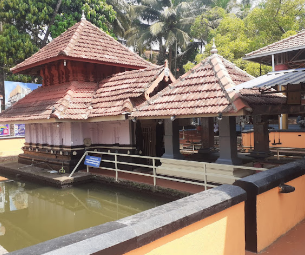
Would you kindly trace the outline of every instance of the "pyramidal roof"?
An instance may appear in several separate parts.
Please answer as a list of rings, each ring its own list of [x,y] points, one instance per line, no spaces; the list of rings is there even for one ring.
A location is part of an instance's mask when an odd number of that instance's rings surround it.
[[[215,116],[219,113],[236,112],[243,108],[247,108],[249,106],[241,101],[236,99],[236,93],[233,91],[229,92],[226,90],[254,78],[253,77],[216,53],[208,57],[166,88],[150,99],[149,103],[145,102],[137,107],[131,115],[135,117],[166,116],[179,116],[183,117],[202,116]]]
[[[152,64],[131,51],[126,47],[85,19],[82,20],[70,28],[58,37],[53,40],[47,45],[41,49],[36,53],[11,69],[13,73],[21,72],[32,68],[58,59],[70,58],[82,61],[99,63],[111,65],[117,65],[129,68],[138,69],[145,68],[153,65]]]

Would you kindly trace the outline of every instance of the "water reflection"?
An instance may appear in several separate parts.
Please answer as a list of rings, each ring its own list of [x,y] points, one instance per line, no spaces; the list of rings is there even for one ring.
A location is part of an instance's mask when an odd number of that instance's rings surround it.
[[[99,184],[88,184],[73,188],[61,190],[49,187],[44,187],[29,183],[15,182],[0,182],[0,245],[9,251],[20,249],[29,246],[83,229],[119,219],[165,203],[170,201],[139,193],[121,189],[115,189],[112,187],[104,187]]]

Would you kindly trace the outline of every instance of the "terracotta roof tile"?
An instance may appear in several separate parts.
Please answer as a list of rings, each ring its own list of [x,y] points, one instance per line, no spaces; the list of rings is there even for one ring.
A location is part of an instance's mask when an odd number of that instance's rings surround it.
[[[61,55],[86,60],[90,60],[115,64],[119,64],[127,67],[129,66],[143,68],[151,66],[153,65],[135,53],[131,52],[128,48],[116,41],[116,40],[88,21],[82,19],[82,21],[74,25],[58,37],[53,40],[47,45],[41,49],[36,53],[21,63],[10,69],[15,73],[31,67],[40,65],[40,62],[50,59],[50,62],[54,58]]]
[[[74,82],[76,81],[56,86],[40,87],[38,88],[16,103],[12,107],[1,113],[0,118],[2,122],[11,121],[22,121],[29,120],[48,119],[55,115],[59,119],[88,119],[89,110],[88,108],[90,105],[93,92],[95,91],[97,86],[96,83]]]
[[[148,104],[145,102],[137,107],[131,115],[135,117],[153,116],[190,115],[219,114],[217,113],[231,111],[234,109],[230,97],[225,89],[240,83],[254,78],[217,54],[214,54],[207,58],[187,73],[181,77],[174,83],[157,94],[150,100]]]
[[[271,44],[254,51],[249,53],[245,55],[245,59],[246,59],[258,56],[264,56],[271,55],[272,53],[284,51],[289,51],[293,50],[302,49],[305,47],[305,30],[302,30],[297,34],[284,39]]]
[[[149,88],[152,83],[164,70],[164,66],[160,66],[156,67],[152,67],[144,69],[131,71],[120,73],[114,75],[109,78],[105,79],[100,83],[98,88],[93,98],[92,103],[92,108],[91,112],[90,117],[95,117],[115,115],[121,114],[124,112],[123,107],[124,103],[127,99],[131,99],[133,105],[137,105],[137,100],[133,101],[133,99],[141,96],[147,88]]]
[[[153,66],[145,69],[135,70],[116,74],[101,81],[99,84],[90,82],[79,82],[75,81],[59,85],[40,87],[32,92],[5,111],[0,114],[0,122],[5,122],[39,120],[54,118],[71,120],[82,119],[87,119],[93,117],[112,116],[121,115],[128,109],[138,105],[143,102],[144,93],[152,84],[164,71],[164,66]],[[53,106],[56,110],[52,112]]]

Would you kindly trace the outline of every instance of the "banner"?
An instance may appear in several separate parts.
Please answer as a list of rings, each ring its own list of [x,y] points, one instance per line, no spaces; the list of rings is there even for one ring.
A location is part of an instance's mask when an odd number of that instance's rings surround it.
[[[0,136],[9,136],[10,134],[10,125],[8,124],[0,124]]]
[[[14,124],[14,135],[17,136],[25,136],[25,124]]]
[[[19,100],[28,94],[33,90],[38,88],[41,84],[28,83],[16,82],[6,81],[4,82],[5,90],[5,109],[9,108],[10,107]]]

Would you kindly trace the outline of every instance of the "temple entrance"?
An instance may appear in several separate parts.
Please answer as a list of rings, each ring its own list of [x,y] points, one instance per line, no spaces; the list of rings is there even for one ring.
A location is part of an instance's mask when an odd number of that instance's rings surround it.
[[[142,124],[143,143],[143,155],[150,156],[156,156],[156,122],[153,120],[149,120],[151,121],[143,121]]]

